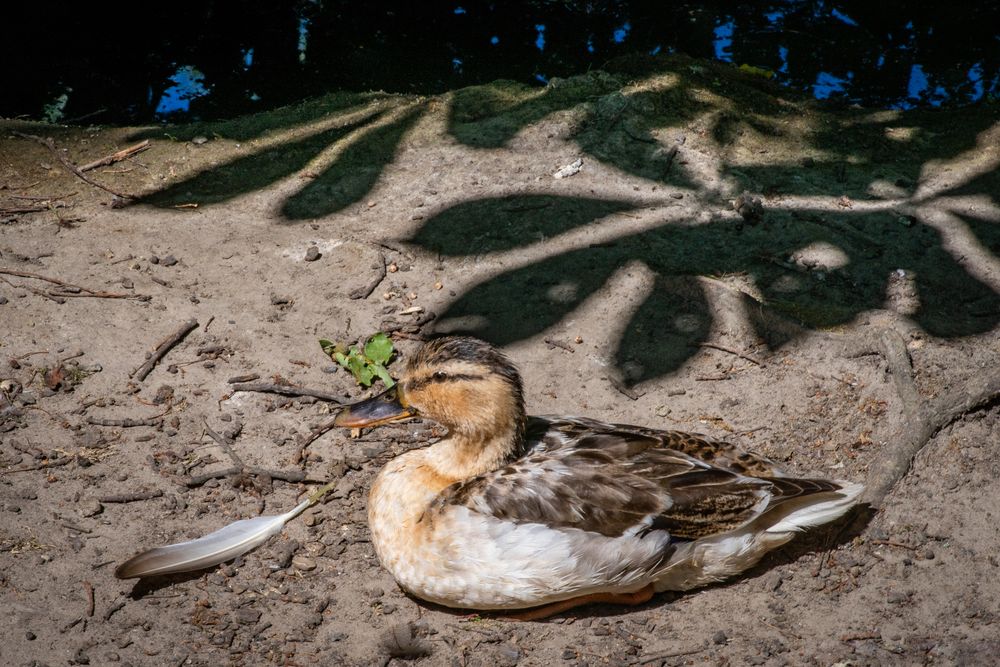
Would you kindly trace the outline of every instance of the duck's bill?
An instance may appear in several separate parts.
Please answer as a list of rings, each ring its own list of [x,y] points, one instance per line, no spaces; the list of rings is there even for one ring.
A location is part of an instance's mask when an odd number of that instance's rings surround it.
[[[393,387],[378,395],[346,407],[342,411],[336,418],[334,422],[337,426],[352,428],[370,427],[405,419],[415,416],[417,412],[401,403],[398,388]]]

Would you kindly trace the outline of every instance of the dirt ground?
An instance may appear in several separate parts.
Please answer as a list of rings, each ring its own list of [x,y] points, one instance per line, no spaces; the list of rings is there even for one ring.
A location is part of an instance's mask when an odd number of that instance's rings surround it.
[[[956,665],[991,663],[1000,651],[1000,486],[1000,368],[1000,121],[995,104],[961,110],[908,113],[820,107],[733,69],[682,59],[630,60],[537,90],[504,81],[431,98],[350,93],[226,122],[151,128],[59,127],[12,120],[0,122],[0,610],[0,663],[7,665],[363,665],[408,662],[430,665]],[[517,623],[436,609],[404,595],[378,563],[368,538],[365,497],[373,476],[390,457],[441,434],[432,423],[414,423],[360,434],[331,430],[304,448],[300,442],[334,411],[326,400],[232,389],[234,378],[320,389],[348,402],[370,394],[321,353],[318,338],[353,341],[392,330],[400,362],[428,335],[468,331],[502,344],[523,369],[529,412],[577,415],[717,435],[783,462],[792,471],[868,482],[872,508],[795,541],[739,580],[683,595],[660,595],[640,608],[591,607],[546,622]],[[256,551],[212,570],[140,582],[115,580],[114,566],[144,548],[202,535],[239,518],[283,512],[325,480],[339,480],[333,494]],[[135,373],[156,346],[192,319],[198,324],[143,379]],[[149,150],[76,176],[61,161],[85,164],[147,138]],[[561,179],[552,174],[580,159],[579,171]]]

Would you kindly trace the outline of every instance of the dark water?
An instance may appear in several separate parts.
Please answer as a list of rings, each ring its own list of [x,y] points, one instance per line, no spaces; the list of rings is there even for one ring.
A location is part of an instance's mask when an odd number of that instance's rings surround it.
[[[947,3],[803,0],[745,3],[723,2],[359,2],[312,0],[255,2],[182,0],[113,12],[94,3],[34,2],[6,9],[9,37],[0,42],[8,82],[0,98],[0,114],[72,122],[113,123],[227,117],[344,89],[431,93],[501,78],[544,84],[549,78],[580,73],[626,53],[683,53],[753,67],[789,87],[820,98],[888,109],[970,104],[1000,98],[1000,2]]]

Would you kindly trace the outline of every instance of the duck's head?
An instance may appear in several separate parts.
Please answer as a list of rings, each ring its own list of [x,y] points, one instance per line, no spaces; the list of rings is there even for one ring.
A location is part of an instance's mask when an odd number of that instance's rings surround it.
[[[508,438],[515,446],[523,442],[526,420],[520,374],[509,358],[488,343],[470,337],[444,337],[426,343],[410,360],[396,386],[372,398],[345,408],[334,422],[338,425],[348,427],[368,427],[417,416],[426,417],[447,427],[452,436],[483,441]]]

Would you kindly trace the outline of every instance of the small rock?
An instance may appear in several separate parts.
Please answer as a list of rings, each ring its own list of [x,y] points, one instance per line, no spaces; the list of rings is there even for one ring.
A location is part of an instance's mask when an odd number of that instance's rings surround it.
[[[935,557],[935,552],[930,547],[926,547],[921,551],[921,555],[924,559],[929,560],[933,560]]]
[[[499,660],[498,664],[512,666],[517,664],[521,657],[521,651],[515,646],[508,643],[504,643],[497,648]]]
[[[258,610],[246,608],[241,608],[236,611],[234,615],[237,622],[242,625],[252,625],[258,622],[261,616],[261,612]]]
[[[95,499],[88,499],[80,503],[79,510],[80,514],[84,517],[92,517],[98,515],[103,511],[103,507],[101,503]]]
[[[717,645],[722,645],[727,644],[728,638],[725,632],[720,629],[713,634],[712,638],[712,642]]]
[[[165,266],[170,266],[177,265],[178,261],[172,254],[168,254],[168,255],[160,259],[160,263]]]
[[[745,191],[734,200],[733,205],[734,210],[742,217],[744,221],[751,225],[761,221],[763,214],[763,204],[760,198],[753,197],[750,193]]]
[[[322,256],[317,246],[310,246],[307,250],[304,259],[307,262],[312,262],[318,260]]]
[[[25,634],[25,639],[28,641],[32,641],[36,639],[37,637],[34,633],[30,631],[26,631]]]
[[[290,303],[291,299],[287,297],[278,296],[276,295],[272,295],[270,300],[272,305],[285,305]]]
[[[173,387],[167,384],[162,384],[157,390],[155,395],[152,400],[153,404],[160,405],[172,401],[175,391]]]
[[[302,555],[297,555],[292,558],[292,564],[298,571],[311,571],[317,568],[317,562],[312,558]]]
[[[0,296],[0,306],[9,302],[7,298],[1,295]]]
[[[198,135],[191,139],[191,143],[195,145],[202,145],[208,142],[208,138],[202,135]]]
[[[148,258],[150,263],[155,265],[159,264],[160,260],[160,258],[156,255],[152,255]]]
[[[574,660],[577,656],[577,651],[568,648],[563,651],[561,655],[562,659],[567,660]]]
[[[887,601],[892,604],[901,604],[906,602],[910,599],[906,594],[898,591],[890,591],[887,596]]]

